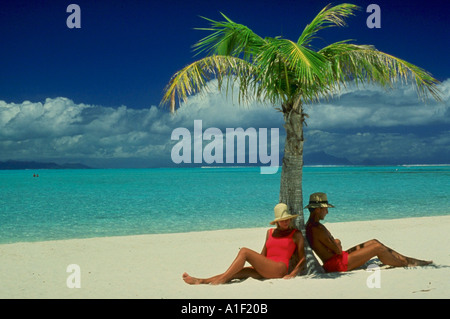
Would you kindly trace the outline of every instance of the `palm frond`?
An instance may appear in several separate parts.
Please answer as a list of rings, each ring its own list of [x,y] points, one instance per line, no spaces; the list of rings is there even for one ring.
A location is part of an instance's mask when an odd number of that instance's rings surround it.
[[[160,104],[166,104],[170,102],[171,113],[175,110],[176,98],[180,101],[186,101],[188,96],[206,91],[208,82],[214,79],[218,80],[220,90],[225,83],[227,88],[233,88],[235,82],[239,82],[239,102],[244,101],[249,101],[253,95],[255,88],[252,81],[255,77],[256,71],[253,65],[239,58],[228,56],[213,55],[201,59],[192,63],[176,73],[174,75],[166,87],[164,96]]]
[[[293,71],[298,81],[309,83],[317,80],[317,76],[320,76],[328,62],[324,57],[316,52],[302,46],[300,46],[290,40],[284,39],[276,39],[270,42],[270,46],[264,47],[261,56],[261,60],[267,60],[267,51],[274,56],[277,56],[289,70]]]
[[[316,52],[295,43],[289,40],[280,38],[268,38],[265,45],[261,47],[260,54],[256,57],[254,65],[261,71],[258,81],[265,90],[269,92],[269,96],[273,96],[275,100],[280,100],[284,102],[291,101],[301,95],[305,102],[311,102],[317,99],[317,94],[308,95],[306,92],[313,92],[309,88],[321,86],[326,82],[324,75],[329,63],[326,58]]]
[[[385,87],[392,87],[396,82],[413,83],[419,96],[424,99],[430,94],[435,100],[440,100],[440,93],[437,87],[438,81],[432,77],[429,73],[421,68],[401,59],[378,50],[374,47],[369,45],[361,45],[349,44],[345,40],[326,47],[318,52],[322,54],[330,61],[330,73],[329,78],[337,84],[344,84],[350,81],[357,83],[375,83]]]
[[[337,5],[332,7],[329,5],[322,9],[317,16],[313,19],[311,23],[306,26],[299,38],[297,42],[300,45],[309,46],[310,42],[314,39],[317,32],[321,30],[329,27],[340,26],[346,26],[345,18],[354,15],[354,11],[361,9],[356,5],[344,3],[344,4]]]
[[[226,21],[217,21],[206,18],[205,19],[211,23],[210,28],[199,28],[196,30],[201,30],[212,31],[213,33],[197,42],[193,47],[197,54],[204,53],[209,55],[214,54],[218,55],[241,56],[246,60],[250,60],[260,46],[264,44],[264,39],[261,38],[245,25],[235,23],[221,12]]]

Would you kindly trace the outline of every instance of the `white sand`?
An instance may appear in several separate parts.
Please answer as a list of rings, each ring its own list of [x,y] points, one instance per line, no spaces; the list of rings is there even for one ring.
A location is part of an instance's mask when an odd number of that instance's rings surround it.
[[[183,271],[198,277],[207,277],[221,273],[228,267],[241,247],[248,247],[259,252],[264,242],[266,228],[244,229],[174,234],[131,236],[53,241],[30,243],[0,244],[0,298],[184,298],[246,298],[299,298],[450,298],[450,257],[449,250],[450,216],[364,222],[324,223],[335,237],[341,239],[344,250],[374,237],[406,256],[435,261],[433,266],[410,268],[391,268],[383,267],[376,273],[361,269],[342,274],[326,274],[314,276],[302,276],[289,280],[281,279],[260,281],[251,279],[241,282],[217,286],[204,285],[192,286],[185,284],[181,278]],[[80,265],[80,288],[67,288],[67,277],[73,278],[76,272],[65,272],[70,264]],[[367,279],[380,284],[380,288],[368,288]]]

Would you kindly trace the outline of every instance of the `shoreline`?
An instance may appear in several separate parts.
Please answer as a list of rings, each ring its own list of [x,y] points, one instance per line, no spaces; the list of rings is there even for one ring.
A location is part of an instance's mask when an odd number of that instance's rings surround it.
[[[219,286],[191,286],[184,283],[180,276],[185,272],[198,277],[207,277],[223,272],[233,260],[240,247],[247,247],[259,252],[264,242],[265,231],[270,227],[215,230],[196,232],[105,237],[0,244],[0,298],[59,298],[87,298],[216,299],[248,299],[359,298],[450,298],[450,256],[448,252],[450,227],[450,215],[421,217],[370,221],[324,223],[334,236],[342,241],[344,250],[362,242],[375,238],[399,252],[412,257],[435,261],[432,266],[405,268],[391,268],[384,266],[380,268],[381,288],[371,288],[367,286],[368,276],[375,274],[362,269],[345,273],[299,276],[291,280],[275,279],[261,281],[252,279]],[[68,287],[72,283],[80,282],[80,288]],[[69,266],[79,266],[78,272]]]

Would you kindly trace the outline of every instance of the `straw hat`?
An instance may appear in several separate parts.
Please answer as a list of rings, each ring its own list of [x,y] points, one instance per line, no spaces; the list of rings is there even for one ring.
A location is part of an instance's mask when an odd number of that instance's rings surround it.
[[[308,208],[327,207],[334,207],[334,206],[328,203],[327,196],[325,193],[318,192],[310,195],[309,203],[305,208],[305,209]]]
[[[277,222],[285,220],[294,218],[300,215],[297,214],[293,215],[291,215],[286,204],[282,203],[280,203],[276,205],[274,209],[275,219],[269,224],[273,225]]]

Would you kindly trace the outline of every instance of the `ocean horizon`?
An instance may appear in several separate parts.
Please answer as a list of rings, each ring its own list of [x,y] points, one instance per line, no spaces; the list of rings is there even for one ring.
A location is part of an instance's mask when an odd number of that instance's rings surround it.
[[[270,227],[269,223],[273,218],[273,207],[278,203],[281,169],[275,174],[260,174],[260,167],[227,167],[208,166],[191,168],[107,169],[50,169],[0,170],[0,244],[9,243],[112,236],[174,233],[239,228]],[[337,207],[330,210],[324,222],[366,221],[370,220],[449,215],[450,164],[432,165],[365,166],[313,165],[303,167],[303,202],[306,206],[310,194],[319,191],[327,193],[329,202]],[[305,220],[310,213],[304,209]]]

